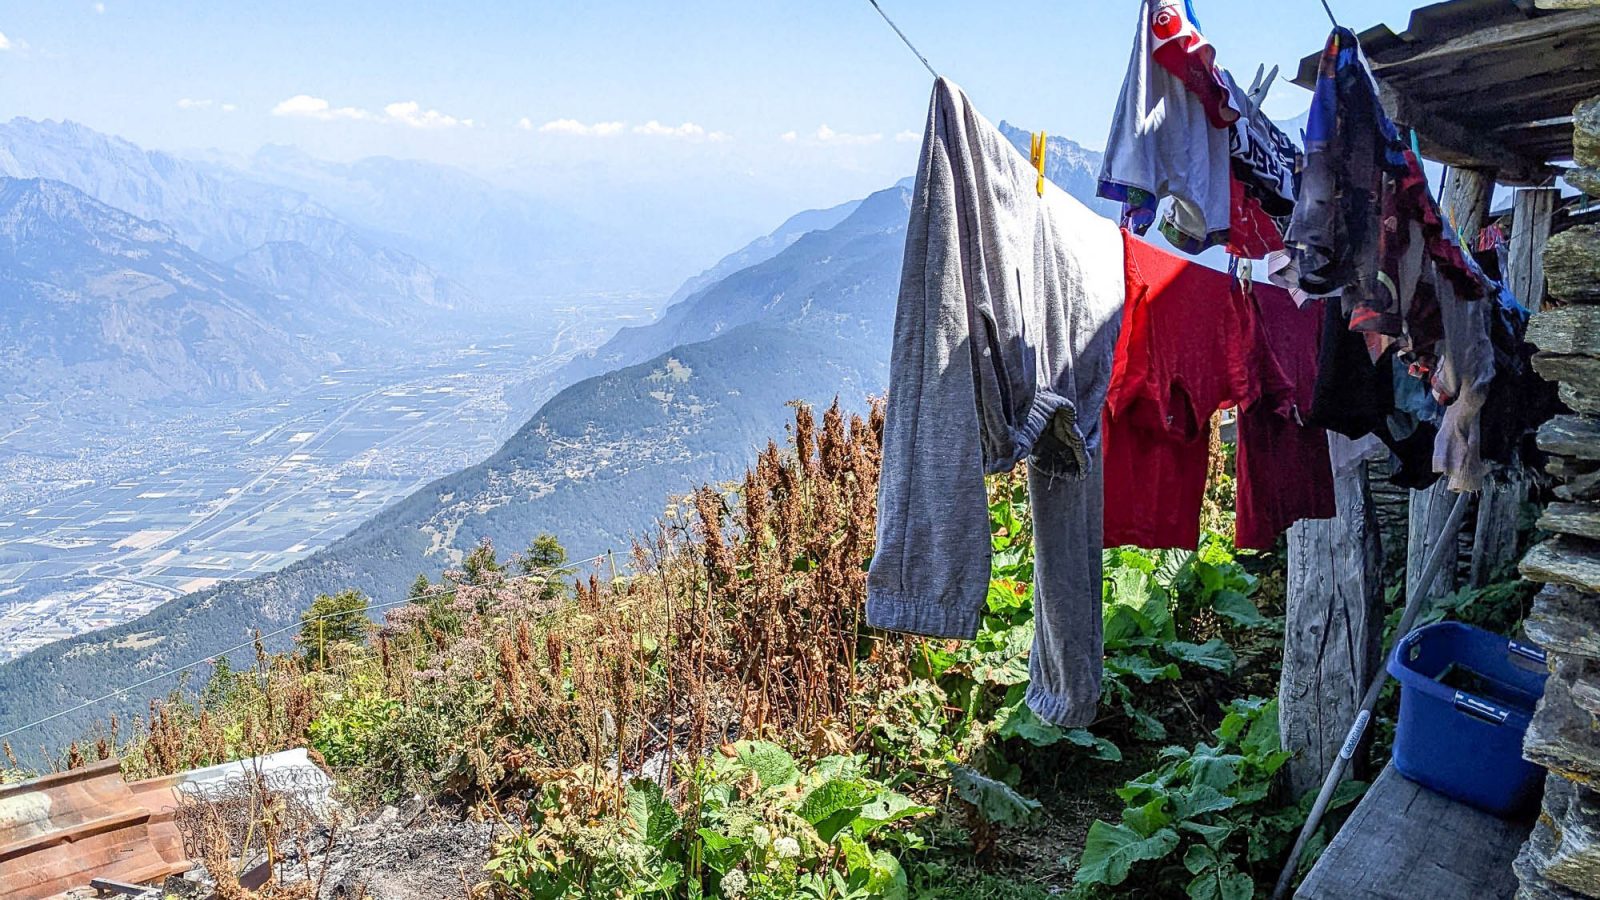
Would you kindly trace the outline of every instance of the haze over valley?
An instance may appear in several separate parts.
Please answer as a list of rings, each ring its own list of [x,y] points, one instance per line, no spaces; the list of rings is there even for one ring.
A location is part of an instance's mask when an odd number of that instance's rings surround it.
[[[883,390],[911,185],[908,180],[834,207],[798,211],[767,233],[678,278],[675,292],[651,290],[665,270],[645,247],[631,255],[601,226],[447,167],[391,160],[331,165],[279,146],[243,160],[183,159],[142,149],[75,124],[20,120],[0,127],[1,239],[17,303],[0,320],[1,335],[35,362],[6,376],[11,397],[0,471],[10,476],[0,507],[0,728],[92,697],[103,682],[190,661],[293,622],[316,595],[354,588],[382,600],[403,591],[419,573],[436,577],[485,539],[514,552],[549,531],[577,558],[622,548],[678,494],[701,482],[733,477],[790,415],[789,402],[861,404]],[[1051,138],[1047,174],[1090,204],[1098,156],[1063,138]],[[1002,125],[1012,142],[1026,148],[1028,132]]]

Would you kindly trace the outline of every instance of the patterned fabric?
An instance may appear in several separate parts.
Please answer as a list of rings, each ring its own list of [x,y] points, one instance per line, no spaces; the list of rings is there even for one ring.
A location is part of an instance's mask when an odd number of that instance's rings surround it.
[[[1322,56],[1307,128],[1305,167],[1287,241],[1299,269],[1302,288],[1312,295],[1339,294],[1350,329],[1376,336],[1368,344],[1374,358],[1393,345],[1402,352],[1431,347],[1438,339],[1429,294],[1410,295],[1418,276],[1407,271],[1406,261],[1415,257],[1413,224],[1418,224],[1427,257],[1461,300],[1473,300],[1482,294],[1479,277],[1441,217],[1419,163],[1381,108],[1375,83],[1353,32],[1339,27],[1331,34]]]
[[[1231,223],[1231,179],[1228,126],[1239,117],[1214,66],[1214,51],[1201,35],[1180,0],[1142,0],[1130,60],[1107,142],[1097,190],[1100,196],[1123,203],[1123,225],[1142,235],[1156,222],[1159,201],[1170,196],[1174,211],[1162,230],[1190,251],[1225,242]]]
[[[1192,12],[1184,0],[1158,0],[1150,10],[1148,26],[1152,37],[1152,53],[1157,63],[1181,80],[1185,87],[1200,100],[1212,128],[1227,129],[1240,118],[1242,108],[1234,105],[1232,96],[1215,63],[1215,50],[1201,33],[1192,16]]]

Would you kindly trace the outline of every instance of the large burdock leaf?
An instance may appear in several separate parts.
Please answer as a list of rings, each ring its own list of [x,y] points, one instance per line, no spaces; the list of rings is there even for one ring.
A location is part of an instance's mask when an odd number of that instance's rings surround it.
[[[735,762],[745,768],[756,773],[763,786],[768,788],[788,785],[797,780],[799,775],[798,765],[792,755],[778,745],[764,741],[737,741],[732,746]]]
[[[880,827],[908,818],[924,815],[936,811],[931,807],[920,805],[903,795],[893,791],[885,791],[863,807],[853,823],[853,828],[857,836],[865,836]]]
[[[1231,673],[1236,660],[1235,654],[1228,645],[1219,638],[1213,638],[1202,644],[1180,641],[1167,642],[1164,647],[1169,654],[1178,660],[1224,673]]]
[[[1041,807],[1040,802],[1023,796],[1004,783],[981,774],[969,767],[957,764],[948,764],[953,786],[958,796],[978,809],[979,813],[987,822],[1004,825],[1020,825],[1028,822]]]
[[[909,894],[908,879],[897,858],[885,850],[880,850],[873,854],[867,886],[868,894],[873,897],[880,897],[884,900],[908,900]]]
[[[801,802],[797,811],[800,816],[814,826],[822,840],[829,841],[842,829],[851,824],[860,812],[863,806],[873,799],[880,789],[854,781],[839,779],[830,779],[811,791]]]
[[[679,816],[665,797],[660,786],[652,781],[639,779],[630,783],[625,795],[627,814],[644,843],[658,849],[665,846],[681,824]]]
[[[1120,885],[1128,876],[1132,865],[1136,862],[1159,859],[1172,852],[1179,845],[1179,837],[1172,828],[1161,828],[1146,839],[1131,828],[1097,820],[1090,827],[1075,879],[1077,883],[1088,884]]]
[[[1218,590],[1212,599],[1212,608],[1220,616],[1241,627],[1251,628],[1265,625],[1269,622],[1260,612],[1254,603],[1243,593],[1230,589]]]

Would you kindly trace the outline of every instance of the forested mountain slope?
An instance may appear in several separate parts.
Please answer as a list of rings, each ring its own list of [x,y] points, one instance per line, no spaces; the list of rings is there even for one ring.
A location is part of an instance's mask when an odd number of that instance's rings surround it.
[[[128,625],[56,644],[0,668],[0,730],[92,695],[106,683],[208,655],[248,638],[252,626],[267,630],[289,626],[317,593],[357,587],[381,601],[397,599],[418,572],[438,573],[486,537],[506,553],[524,548],[539,531],[553,532],[580,558],[624,545],[628,533],[648,525],[666,497],[702,481],[730,477],[742,469],[755,448],[789,419],[788,401],[856,400],[884,389],[895,297],[903,254],[911,188],[903,184],[869,196],[832,228],[806,233],[773,257],[733,273],[674,306],[675,314],[627,339],[625,354],[643,360],[574,384],[554,397],[488,461],[430,484],[319,553],[276,573],[181,598]],[[1062,163],[1056,175],[1080,175],[1094,158],[1079,151],[1076,164]],[[65,721],[52,734],[72,733]]]

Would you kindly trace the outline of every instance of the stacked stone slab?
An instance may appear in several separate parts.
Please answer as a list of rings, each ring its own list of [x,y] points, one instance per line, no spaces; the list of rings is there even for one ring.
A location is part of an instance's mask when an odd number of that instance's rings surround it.
[[[1533,832],[1514,864],[1520,881],[1519,900],[1559,900],[1600,896],[1600,228],[1580,225],[1549,239],[1543,260],[1552,304],[1532,317],[1528,339],[1539,349],[1533,365],[1545,379],[1558,382],[1560,397],[1573,413],[1556,417],[1540,429],[1537,443],[1551,456],[1546,470],[1556,481],[1555,498],[1540,516],[1539,527],[1553,536],[1529,551],[1520,565],[1525,578],[1546,585],[1537,596],[1527,622],[1528,636],[1549,652],[1551,675],[1524,742],[1524,757],[1548,769],[1543,807]],[[1600,97],[1575,109],[1575,160],[1580,166],[1568,180],[1582,189],[1600,192]]]

